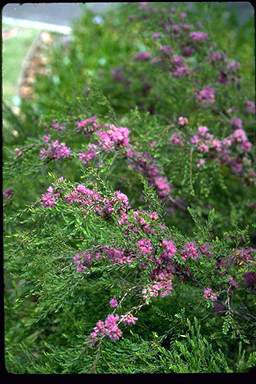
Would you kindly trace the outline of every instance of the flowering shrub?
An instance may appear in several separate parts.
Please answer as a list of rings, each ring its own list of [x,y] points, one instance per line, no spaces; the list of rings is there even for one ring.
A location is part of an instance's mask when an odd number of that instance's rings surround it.
[[[74,37],[63,47],[56,46],[51,55],[51,77],[37,77],[35,90],[36,96],[32,106],[22,103],[22,116],[13,121],[14,127],[23,127],[18,138],[5,144],[4,189],[3,193],[5,234],[6,359],[9,371],[34,373],[131,372],[241,372],[252,368],[256,361],[255,294],[256,279],[255,202],[256,173],[255,166],[255,114],[254,91],[244,69],[249,60],[238,61],[229,54],[229,44],[220,46],[223,42],[208,24],[204,25],[203,13],[199,24],[198,15],[206,8],[200,2],[196,14],[183,3],[175,7],[169,3],[135,3],[121,5],[119,11],[96,18],[88,11],[74,27]],[[221,4],[210,9],[221,27]],[[33,131],[36,120],[39,130]]]

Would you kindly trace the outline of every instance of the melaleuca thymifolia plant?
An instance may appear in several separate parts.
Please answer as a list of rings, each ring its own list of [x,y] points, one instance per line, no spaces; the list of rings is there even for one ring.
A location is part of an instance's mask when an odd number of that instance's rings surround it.
[[[187,327],[187,318],[197,317],[207,338],[202,341],[202,353],[216,351],[216,359],[200,364],[197,360],[187,368],[199,371],[209,364],[209,371],[229,371],[248,368],[241,361],[240,341],[246,354],[255,350],[255,214],[252,210],[255,204],[255,150],[252,126],[255,121],[255,105],[244,89],[238,90],[239,64],[209,45],[210,36],[198,29],[177,26],[177,20],[187,16],[173,9],[171,20],[158,6],[140,5],[136,28],[145,29],[145,34],[138,34],[134,44],[122,35],[122,48],[118,54],[118,37],[110,65],[123,62],[134,79],[117,89],[115,83],[121,81],[123,74],[106,65],[114,77],[109,84],[107,75],[101,79],[79,60],[88,50],[81,43],[92,27],[78,25],[74,31],[78,39],[71,44],[67,66],[73,69],[68,77],[56,58],[52,65],[54,75],[61,77],[60,85],[51,91],[50,80],[38,82],[38,90],[47,90],[47,97],[37,92],[37,108],[45,113],[38,122],[38,134],[31,132],[31,137],[5,146],[4,180],[6,184],[4,191],[7,322],[7,354],[10,369],[24,371],[22,364],[23,358],[28,364],[27,372],[146,372],[160,372],[159,361],[165,361],[163,372],[186,371],[177,350],[172,351],[173,341],[178,341]],[[120,351],[131,351],[138,350],[139,361],[135,359],[126,368],[122,362],[119,369],[108,357],[113,355],[118,365]],[[110,34],[98,24],[95,29],[105,48]],[[149,33],[155,32],[150,41],[151,53],[138,52],[136,44],[149,42]],[[30,362],[23,349],[33,351],[39,362]],[[216,82],[216,74],[225,70],[228,80]],[[14,346],[22,340],[22,346],[16,356]],[[51,97],[59,95],[49,110]],[[224,353],[228,363],[219,364]],[[146,81],[151,85],[141,93]],[[21,319],[22,326],[17,328],[17,319]],[[118,19],[116,15],[112,20],[115,27]],[[21,129],[27,119],[19,121]],[[249,358],[250,365],[254,358],[252,353]],[[82,76],[84,83],[75,80]],[[162,56],[157,60],[158,48]],[[162,26],[160,34],[155,29]],[[167,48],[170,39],[172,49]],[[154,347],[150,353],[152,339]]]

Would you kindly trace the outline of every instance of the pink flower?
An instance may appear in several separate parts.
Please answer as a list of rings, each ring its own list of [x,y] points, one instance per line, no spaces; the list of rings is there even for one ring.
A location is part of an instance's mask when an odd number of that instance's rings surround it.
[[[161,37],[161,33],[159,32],[154,32],[152,33],[152,37],[155,41],[155,39],[159,39]]]
[[[256,108],[256,106],[255,102],[248,100],[245,102],[245,106],[248,113],[250,113],[255,114]]]
[[[135,55],[135,60],[144,61],[149,60],[151,58],[151,54],[150,52],[146,52],[142,51],[144,52],[140,52]]]
[[[40,159],[42,160],[47,158],[57,160],[61,158],[63,158],[70,157],[71,153],[71,151],[64,143],[60,143],[58,142],[60,141],[56,140],[51,142],[48,141],[48,147],[47,149],[43,148],[40,151]]]
[[[50,138],[50,136],[48,135],[44,135],[43,137],[43,141],[46,143],[48,143]]]
[[[53,121],[52,124],[52,128],[59,132],[63,131],[64,129],[64,125],[61,125],[55,121]]]
[[[185,57],[189,57],[192,56],[193,52],[194,54],[194,48],[189,46],[186,46],[182,48],[182,53]]]
[[[173,241],[169,240],[163,240],[162,242],[162,246],[164,250],[165,251],[161,254],[161,258],[162,260],[166,260],[168,261],[176,252],[176,247]]]
[[[96,116],[93,116],[93,117],[86,119],[76,123],[76,127],[78,128],[79,131],[82,128],[89,126],[92,126],[90,127],[96,128]]]
[[[205,159],[199,159],[197,162],[197,167],[199,168],[203,167],[203,166],[205,163]]]
[[[172,48],[168,45],[161,45],[160,47],[160,51],[165,54],[170,54],[172,50]]]
[[[231,121],[231,125],[236,128],[241,129],[243,129],[243,123],[241,119],[239,118],[233,118]]]
[[[240,173],[242,170],[242,164],[238,162],[234,162],[231,166],[231,167],[233,171],[233,172],[238,173]]]
[[[197,100],[202,103],[205,104],[213,104],[215,101],[215,90],[213,88],[209,87],[206,87],[199,91],[197,95]]]
[[[121,201],[127,206],[129,205],[129,201],[127,196],[119,191],[116,191],[114,194],[115,197],[120,201]]]
[[[175,33],[179,33],[181,28],[178,24],[174,24],[172,27],[172,31]]]
[[[116,308],[118,306],[118,302],[114,296],[109,302],[109,303],[112,308]]]
[[[235,71],[240,68],[240,63],[234,60],[231,60],[227,65],[227,69],[231,71]]]
[[[105,332],[107,336],[108,336],[114,341],[118,340],[122,336],[122,332],[118,327],[117,322],[119,319],[119,317],[120,316],[111,314],[107,316],[104,326],[105,326]]]
[[[191,259],[196,260],[198,259],[199,255],[196,248],[195,244],[191,242],[189,242],[185,244],[184,249],[182,255],[183,260],[185,260],[190,257]]]
[[[199,41],[204,41],[208,39],[208,34],[204,32],[190,32],[189,36],[190,36],[192,40],[196,42]]]
[[[178,65],[178,66],[183,64],[184,60],[182,56],[174,55],[172,58],[171,62],[173,63],[171,64],[177,65]]]
[[[191,143],[193,144],[197,144],[200,140],[200,136],[197,134],[195,135],[191,138]]]
[[[241,148],[246,152],[250,151],[252,146],[251,142],[248,141],[244,141],[243,143],[242,141]]]
[[[139,250],[144,254],[152,253],[153,249],[152,244],[150,239],[142,239],[137,242],[137,243]]]
[[[170,139],[170,141],[171,143],[177,145],[181,145],[182,147],[183,143],[181,138],[177,133],[173,133]]]
[[[5,200],[6,199],[8,200],[12,198],[13,194],[13,189],[9,187],[10,188],[6,188],[3,192],[3,196]]]
[[[236,141],[240,143],[247,141],[248,141],[245,131],[242,129],[237,129],[233,132],[232,137],[235,141]]]
[[[185,117],[180,116],[178,119],[178,124],[182,126],[186,125],[187,123],[188,125],[188,119]]]
[[[95,145],[95,149],[91,149],[85,152],[83,152],[79,153],[79,158],[82,163],[86,165],[89,161],[93,159],[97,156],[97,152],[94,150],[98,147]],[[93,144],[90,145],[93,146]],[[89,149],[89,144],[88,147]]]
[[[124,324],[129,325],[134,325],[135,323],[138,319],[138,318],[133,316],[132,314],[127,314],[129,315],[125,315],[121,316],[121,320]]]
[[[209,59],[212,61],[219,61],[223,59],[223,53],[221,52],[212,52],[211,54],[210,52]]]
[[[211,148],[217,150],[215,151],[220,152],[221,148],[221,141],[217,139],[213,139],[211,143]]]
[[[197,146],[198,151],[201,152],[208,152],[209,150],[209,148],[207,144],[203,143],[199,143]]]
[[[97,131],[96,134],[100,137],[102,146],[103,146],[103,149],[107,151],[112,150],[114,147],[114,142],[112,140],[110,136],[107,132],[103,131]]]
[[[180,19],[183,20],[185,19],[187,15],[186,12],[181,12],[179,15]]]
[[[150,218],[153,220],[157,220],[158,219],[158,215],[157,212],[153,212],[149,214]]]
[[[173,75],[176,77],[180,77],[185,76],[190,74],[190,70],[186,65],[182,65],[178,67],[174,70]]]
[[[167,197],[171,191],[171,188],[166,177],[160,176],[154,179],[155,184],[158,190],[160,198],[161,197]]]
[[[205,288],[204,291],[204,298],[207,300],[211,300],[213,303],[213,301],[217,301],[217,295],[213,293],[212,289],[210,288]]]
[[[199,126],[198,128],[198,132],[202,137],[207,131],[208,133],[208,128],[205,126]]]

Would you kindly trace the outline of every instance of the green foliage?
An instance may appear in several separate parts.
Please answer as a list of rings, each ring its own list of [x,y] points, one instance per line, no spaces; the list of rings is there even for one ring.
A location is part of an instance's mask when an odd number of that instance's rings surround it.
[[[225,162],[212,147],[203,152],[191,143],[191,138],[198,133],[198,127],[208,126],[210,135],[220,141],[234,133],[231,118],[240,116],[249,141],[254,144],[255,115],[245,112],[244,100],[253,100],[254,90],[249,80],[254,77],[254,67],[248,65],[253,55],[251,20],[242,28],[235,24],[232,12],[227,16],[227,5],[195,3],[190,11],[185,3],[150,3],[146,5],[134,3],[117,6],[116,10],[103,16],[103,24],[95,23],[93,14],[88,10],[74,26],[71,39],[65,44],[55,43],[49,56],[51,75],[36,78],[33,101],[22,101],[20,116],[15,115],[9,107],[4,105],[4,191],[11,187],[13,195],[4,197],[4,251],[6,368],[11,373],[159,373],[222,372],[246,372],[255,365],[256,334],[255,319],[255,285],[245,273],[255,273],[255,145],[246,153],[237,142],[230,150],[231,162]],[[171,45],[175,55],[182,55],[183,44],[189,44],[185,33],[180,39],[171,32],[172,25],[180,23],[181,11],[186,11],[188,20],[199,30],[208,32],[210,41],[194,46],[194,55],[183,58],[192,71],[191,76],[177,77],[170,75],[172,55],[158,64],[149,60],[137,61],[133,58],[139,51],[151,53],[154,59],[161,55],[160,45]],[[224,63],[209,64],[209,51],[224,50],[227,57],[242,61],[240,73],[231,74],[228,85],[217,82],[219,71],[224,69]],[[93,343],[91,335],[99,320],[105,321],[110,314],[118,314],[122,338],[112,341],[108,334]],[[112,126],[128,128],[129,142],[107,150],[98,131],[103,131],[107,135]],[[68,158],[55,159],[51,154],[45,158],[42,154],[48,147],[46,141],[64,143],[72,152]],[[199,105],[194,93],[206,86],[215,86],[217,102],[213,105]],[[81,153],[89,153],[94,144],[97,154],[85,164],[81,160]],[[138,317],[134,325],[127,325],[121,317],[129,314]],[[233,161],[243,165],[243,172],[232,172]],[[91,256],[82,262],[82,271],[78,267],[76,256]],[[108,302],[114,297],[118,300],[118,308],[112,308]],[[175,145],[171,139],[175,133],[183,141]],[[93,117],[96,121],[96,127],[82,122]],[[182,126],[177,119],[187,116],[188,122]],[[160,39],[151,38],[154,32],[160,32]],[[117,262],[112,254],[119,254]],[[53,128],[58,123],[63,129]],[[149,252],[144,244],[152,246]],[[153,292],[159,288],[160,295]]]

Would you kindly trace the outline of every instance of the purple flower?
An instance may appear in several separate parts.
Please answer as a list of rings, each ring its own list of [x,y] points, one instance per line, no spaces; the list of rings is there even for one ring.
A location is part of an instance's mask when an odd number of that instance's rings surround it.
[[[170,54],[172,52],[172,48],[168,45],[161,45],[160,47],[160,51],[165,54]]]
[[[255,114],[256,108],[256,106],[255,102],[248,100],[245,102],[245,106],[248,113],[250,113]]]
[[[213,104],[215,101],[215,90],[213,88],[209,87],[206,87],[199,91],[197,95],[197,100],[202,103],[205,104]]]
[[[235,71],[240,68],[240,63],[234,60],[231,60],[227,65],[227,69],[230,71]]]
[[[13,190],[12,188],[8,188],[3,191],[3,195],[4,199],[7,199],[8,200],[12,198],[13,194]]]
[[[245,272],[244,275],[244,280],[247,287],[252,287],[252,288],[256,286],[256,272]]]
[[[211,52],[209,55],[210,62],[211,61],[218,61],[222,60],[224,56],[222,52]]]
[[[208,34],[204,32],[190,32],[190,34],[189,35],[194,42],[200,41],[204,41],[208,39]]]
[[[236,128],[241,129],[243,129],[243,123],[241,119],[236,117],[234,117],[231,121],[231,125]]]
[[[138,52],[135,56],[135,60],[144,61],[146,61],[150,59],[151,58],[151,54],[150,52],[142,51],[143,52]]]
[[[118,302],[114,296],[109,302],[109,303],[112,308],[116,308],[118,306]]]
[[[204,295],[203,295],[206,300],[211,300],[213,303],[213,301],[217,301],[217,295],[214,293],[213,292],[211,288],[205,288],[204,291]]]
[[[159,32],[153,32],[152,34],[152,38],[155,40],[160,38],[161,37],[161,33]]]
[[[183,56],[188,57],[192,56],[194,52],[194,49],[193,48],[189,46],[186,46],[182,48],[182,52]]]
[[[183,143],[181,138],[177,133],[173,133],[170,139],[170,141],[171,143],[177,145],[181,145],[182,147]]]

